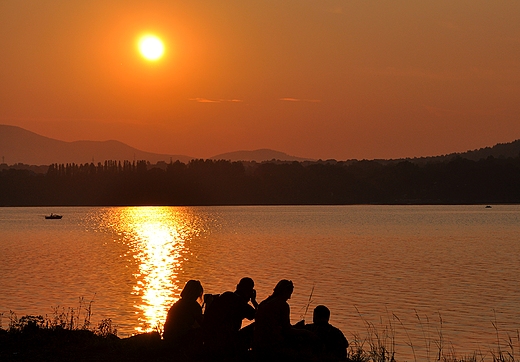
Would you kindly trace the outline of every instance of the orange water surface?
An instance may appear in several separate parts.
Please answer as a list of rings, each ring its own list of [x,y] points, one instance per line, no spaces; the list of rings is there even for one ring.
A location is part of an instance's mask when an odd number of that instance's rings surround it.
[[[168,309],[178,297],[185,282],[190,279],[200,279],[207,294],[233,290],[240,277],[251,276],[255,281],[259,301],[268,296],[279,279],[291,279],[295,284],[295,291],[290,301],[293,323],[303,318],[310,322],[314,305],[325,304],[332,310],[331,323],[342,329],[351,342],[357,339],[368,343],[376,337],[395,350],[397,360],[434,360],[440,348],[461,357],[477,351],[485,358],[491,358],[490,351],[506,347],[510,337],[515,341],[520,325],[520,206],[496,205],[491,208],[475,206],[265,206],[223,207],[81,207],[47,208],[0,208],[0,310],[3,328],[7,326],[10,313],[52,315],[57,308],[73,308],[79,311],[91,302],[93,324],[102,319],[111,318],[121,337],[146,331],[161,329]],[[63,214],[62,220],[45,220],[44,215],[52,212]]]

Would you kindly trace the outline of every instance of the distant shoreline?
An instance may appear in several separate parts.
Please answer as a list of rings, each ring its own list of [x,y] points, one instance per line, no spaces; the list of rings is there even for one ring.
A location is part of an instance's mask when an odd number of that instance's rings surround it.
[[[0,205],[0,208],[54,208],[90,207],[248,207],[246,206],[259,207],[263,206],[270,207],[275,206],[288,207],[292,206],[296,207],[309,206],[481,206],[484,208],[492,208],[496,206],[511,206],[520,205],[520,202],[513,202],[509,203],[378,203],[356,204],[174,204],[176,205],[170,204],[85,204],[77,205],[73,204],[67,205],[57,205],[52,204],[46,205]]]
[[[492,158],[476,161],[458,158],[446,162],[418,164],[407,161],[396,163],[382,164],[376,161],[359,161],[351,163],[319,163],[285,162],[247,163],[218,160],[195,160],[186,164],[179,162],[164,164],[162,168],[153,167],[144,161],[132,162],[109,161],[102,164],[52,164],[44,175],[23,169],[3,169],[0,173],[0,186],[4,191],[0,196],[0,206],[112,206],[151,205],[174,206],[277,205],[467,205],[520,204],[520,156],[514,158],[500,159]]]

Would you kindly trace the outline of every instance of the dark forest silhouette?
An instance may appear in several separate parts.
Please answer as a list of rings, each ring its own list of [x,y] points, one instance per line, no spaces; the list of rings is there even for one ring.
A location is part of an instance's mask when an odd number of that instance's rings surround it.
[[[95,164],[52,164],[44,175],[29,170],[3,169],[0,173],[0,206],[77,205],[269,205],[288,204],[441,204],[520,203],[520,157],[496,158],[490,157],[476,161],[455,157],[448,161],[421,164],[404,161],[389,163],[374,161],[322,162],[234,162],[219,160],[193,160],[188,163],[176,162],[154,166],[145,161],[129,162],[107,161]]]

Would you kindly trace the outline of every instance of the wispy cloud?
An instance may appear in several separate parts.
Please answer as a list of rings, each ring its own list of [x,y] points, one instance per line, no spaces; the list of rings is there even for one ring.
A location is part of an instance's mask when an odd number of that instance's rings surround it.
[[[313,103],[317,103],[321,102],[321,100],[315,99],[302,99],[289,97],[279,98],[280,101],[295,102],[304,102]]]
[[[189,98],[190,101],[194,101],[200,103],[220,103],[227,102],[238,103],[243,102],[243,100],[235,99],[217,99],[197,98]]]

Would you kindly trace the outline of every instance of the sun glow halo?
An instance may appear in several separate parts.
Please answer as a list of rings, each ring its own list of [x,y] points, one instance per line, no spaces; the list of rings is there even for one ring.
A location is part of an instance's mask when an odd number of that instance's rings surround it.
[[[164,53],[164,46],[162,41],[157,36],[153,35],[145,35],[139,39],[138,46],[140,52],[142,56],[146,59],[151,61],[155,61],[161,58]]]

